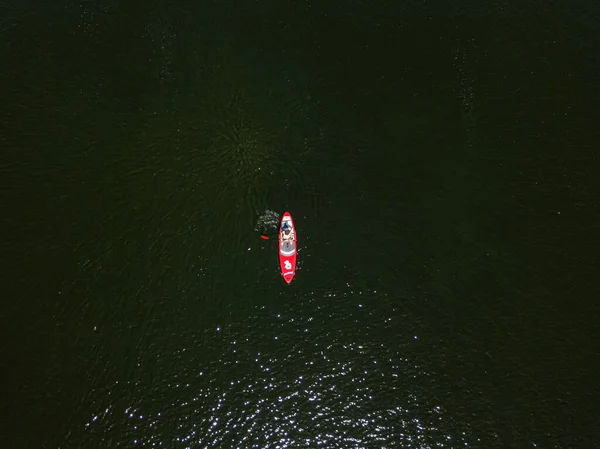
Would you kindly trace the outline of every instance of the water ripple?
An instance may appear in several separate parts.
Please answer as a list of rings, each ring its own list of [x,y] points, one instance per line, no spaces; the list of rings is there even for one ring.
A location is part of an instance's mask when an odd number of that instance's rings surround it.
[[[91,393],[97,400],[95,409],[84,424],[83,441],[120,439],[128,447],[208,448],[227,447],[263,448],[268,447],[391,447],[424,448],[456,447],[458,437],[444,408],[424,400],[423,392],[428,374],[413,355],[414,336],[404,335],[404,342],[391,343],[380,334],[352,329],[355,316],[334,315],[331,303],[321,314],[302,315],[292,310],[270,314],[264,305],[240,322],[206,331],[203,340],[212,339],[211,347],[185,347],[164,356],[163,364],[171,370],[135,370],[129,379],[117,381],[105,390]],[[385,295],[372,290],[359,292],[364,307],[357,307],[357,313],[365,313],[374,300],[383,300]],[[318,294],[321,299],[337,297],[355,300],[357,296],[351,289]],[[381,330],[390,324],[393,318],[377,316]],[[309,304],[314,294],[303,298]]]

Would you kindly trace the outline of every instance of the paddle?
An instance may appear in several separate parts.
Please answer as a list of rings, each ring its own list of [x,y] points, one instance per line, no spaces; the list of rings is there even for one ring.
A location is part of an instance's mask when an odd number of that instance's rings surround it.
[[[261,239],[265,240],[269,240],[271,237],[275,237],[278,236],[279,232],[280,231],[275,230],[271,231],[270,231],[263,233],[260,234]]]
[[[262,233],[260,235],[261,239],[265,240],[269,240],[272,237],[278,237],[279,235],[279,231],[270,231],[272,232]]]
[[[276,230],[265,233],[261,233],[260,237],[264,240],[269,240],[270,238],[271,237],[278,236],[280,231],[279,230]]]
[[[270,234],[262,234],[260,235],[261,239],[265,240],[269,240],[271,236],[272,237],[280,235],[279,234],[279,232],[274,232]]]

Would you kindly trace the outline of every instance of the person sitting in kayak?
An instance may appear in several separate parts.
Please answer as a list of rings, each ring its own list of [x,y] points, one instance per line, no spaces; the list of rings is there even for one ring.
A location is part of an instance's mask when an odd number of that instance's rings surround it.
[[[293,238],[291,231],[292,230],[290,225],[286,222],[285,222],[282,227],[282,231],[281,236],[282,236],[282,240],[286,241],[287,240],[292,240]]]

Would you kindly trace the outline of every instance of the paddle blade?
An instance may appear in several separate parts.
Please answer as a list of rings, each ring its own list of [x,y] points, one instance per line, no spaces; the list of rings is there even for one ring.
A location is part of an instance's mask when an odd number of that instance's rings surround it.
[[[268,240],[269,238],[269,237],[265,235],[261,235],[261,238],[264,240]]]

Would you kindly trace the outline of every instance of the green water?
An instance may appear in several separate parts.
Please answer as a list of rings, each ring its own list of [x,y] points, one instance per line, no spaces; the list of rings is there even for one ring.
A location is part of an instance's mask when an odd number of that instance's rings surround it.
[[[591,3],[565,6],[427,2],[397,4],[276,2],[147,3],[116,2],[0,5],[0,108],[2,261],[4,404],[0,430],[3,448],[461,448],[595,448],[598,426],[597,347],[598,290],[593,281],[599,266],[594,246],[599,216],[594,171],[598,92],[593,59],[598,8]],[[267,210],[292,212],[299,237],[298,272],[289,287],[280,277],[275,242],[260,240],[256,223]]]

